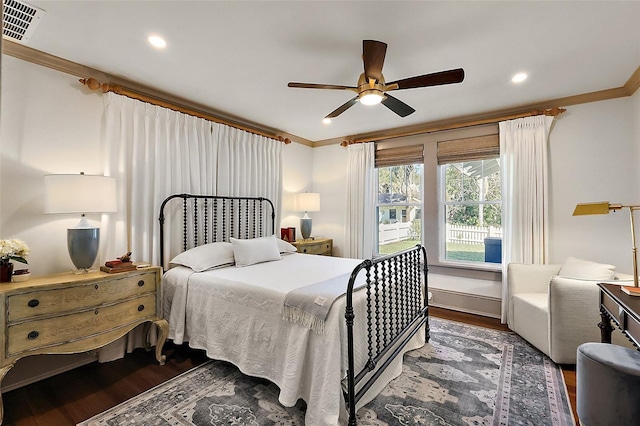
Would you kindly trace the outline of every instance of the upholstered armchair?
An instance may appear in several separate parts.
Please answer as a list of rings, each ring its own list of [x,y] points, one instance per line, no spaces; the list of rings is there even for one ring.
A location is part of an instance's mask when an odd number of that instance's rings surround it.
[[[510,263],[508,269],[509,299],[508,303],[509,319],[508,324],[511,329],[559,364],[575,364],[577,347],[586,342],[600,342],[600,330],[597,325],[600,321],[598,282],[609,281],[624,283],[616,278],[613,266],[569,258],[564,265],[555,264],[549,265]],[[613,332],[614,343],[630,346],[626,338],[619,333]]]

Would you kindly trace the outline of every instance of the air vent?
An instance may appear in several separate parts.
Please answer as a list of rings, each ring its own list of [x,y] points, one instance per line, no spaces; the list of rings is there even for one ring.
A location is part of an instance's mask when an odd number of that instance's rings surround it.
[[[25,44],[33,34],[45,11],[30,5],[24,2],[13,0],[3,0],[3,36],[9,39],[20,43]]]

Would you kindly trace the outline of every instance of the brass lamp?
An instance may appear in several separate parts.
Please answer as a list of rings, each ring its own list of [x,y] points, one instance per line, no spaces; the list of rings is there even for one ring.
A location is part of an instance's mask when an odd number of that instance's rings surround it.
[[[639,287],[637,251],[635,234],[634,217],[634,211],[640,210],[640,205],[628,206],[620,204],[612,204],[608,202],[598,202],[596,203],[586,203],[578,204],[573,212],[573,216],[582,215],[607,214],[611,211],[616,211],[624,208],[628,208],[630,213],[631,234],[632,240],[633,266],[634,287]]]

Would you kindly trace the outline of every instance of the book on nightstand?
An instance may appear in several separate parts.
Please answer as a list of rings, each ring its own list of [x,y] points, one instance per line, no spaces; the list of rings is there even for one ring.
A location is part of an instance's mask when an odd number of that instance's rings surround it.
[[[105,265],[100,267],[100,270],[107,273],[116,273],[136,270],[138,268],[130,261],[126,262],[116,261],[109,261],[105,263]]]
[[[631,296],[640,296],[640,287],[625,286],[621,286],[621,291]]]

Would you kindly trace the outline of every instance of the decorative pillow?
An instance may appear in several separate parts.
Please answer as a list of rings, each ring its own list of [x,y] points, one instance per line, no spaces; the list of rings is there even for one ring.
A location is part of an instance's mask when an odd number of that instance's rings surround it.
[[[559,272],[558,275],[562,277],[586,280],[612,280],[615,276],[615,266],[606,264],[602,264],[570,257],[568,257]]]
[[[275,235],[267,237],[263,237],[251,239],[240,239],[230,238],[235,259],[236,267],[248,266],[253,264],[271,261],[280,260],[281,257]]]
[[[227,242],[216,242],[195,247],[179,254],[172,259],[169,263],[185,266],[190,268],[196,272],[201,272],[210,269],[225,266],[230,266],[234,264],[234,253],[232,244]]]
[[[290,243],[278,238],[276,238],[278,249],[281,255],[282,254],[288,254],[297,252],[297,248],[291,244]]]

